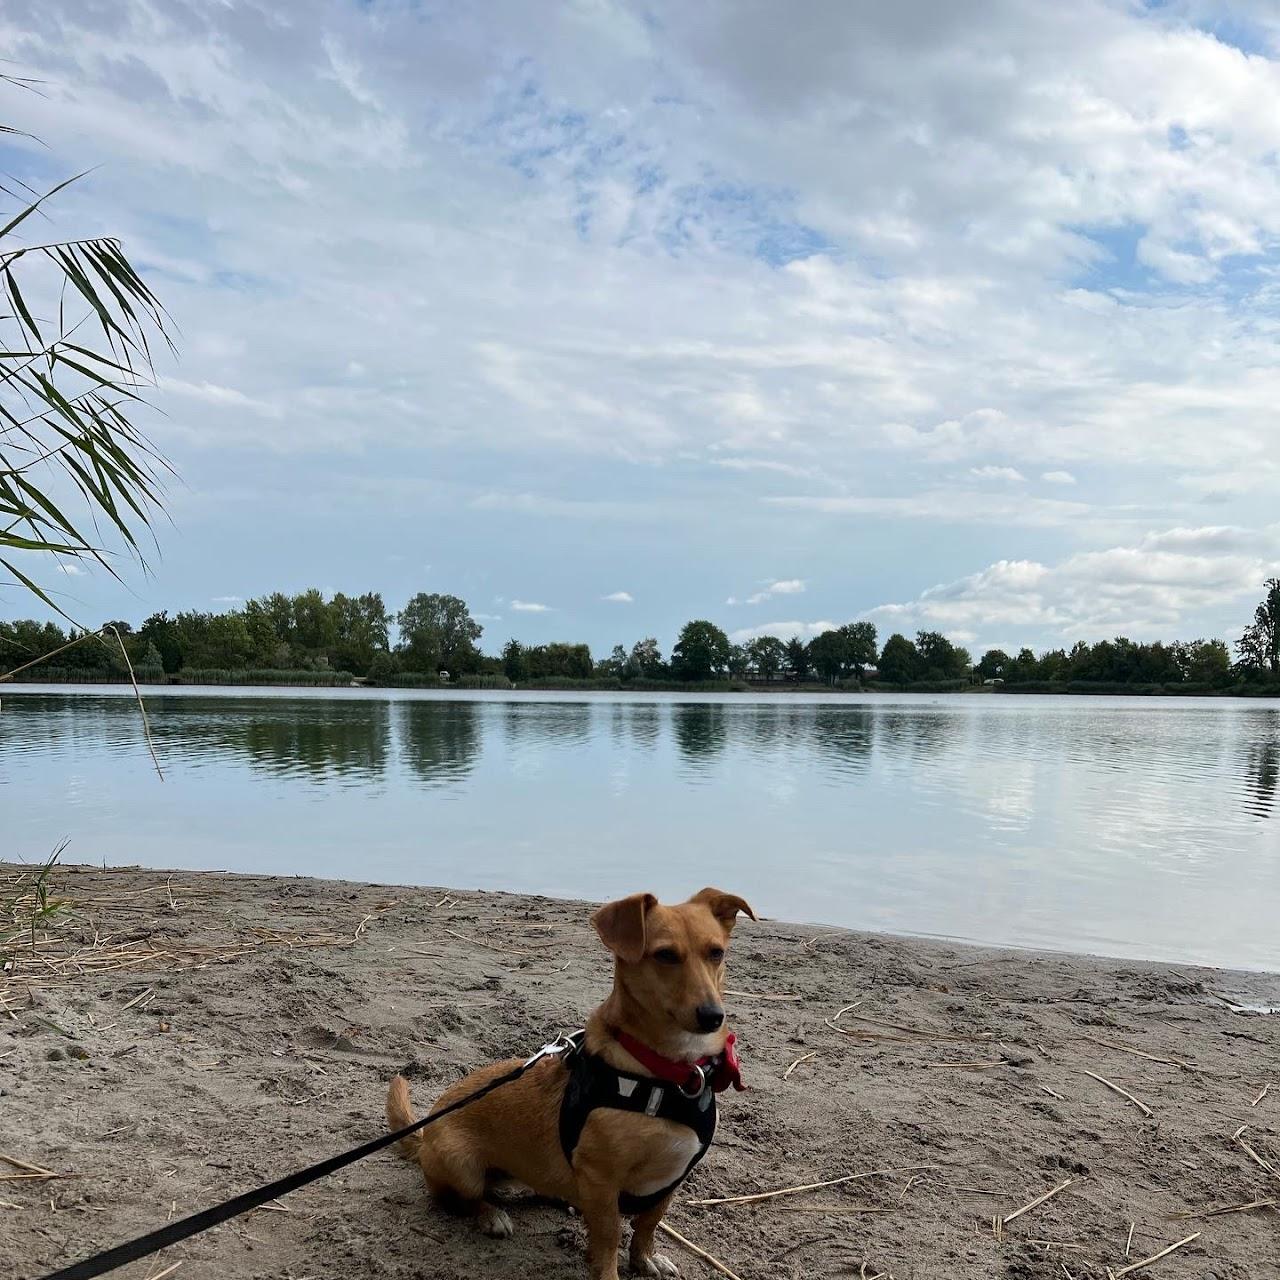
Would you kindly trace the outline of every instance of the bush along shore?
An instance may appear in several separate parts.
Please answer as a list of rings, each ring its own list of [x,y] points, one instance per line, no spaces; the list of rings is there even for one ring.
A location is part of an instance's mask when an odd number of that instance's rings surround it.
[[[674,1199],[667,1219],[678,1234],[742,1279],[852,1276],[1103,1280],[1133,1274],[1165,1280],[1275,1276],[1280,1157],[1280,1015],[1280,977],[1190,967],[1005,950],[784,923],[740,921],[730,951],[726,1000],[749,1092],[724,1095],[716,1144]],[[418,1114],[467,1070],[509,1056],[526,1056],[562,1030],[576,1029],[608,990],[612,964],[588,924],[590,905],[529,896],[210,873],[0,866],[0,1280],[37,1276],[381,1134],[386,1082],[397,1071],[411,1077]],[[167,1250],[129,1274],[183,1276],[494,1280],[586,1276],[582,1222],[560,1205],[513,1198],[514,1238],[491,1241],[429,1203],[419,1169],[386,1151],[247,1217]],[[670,1237],[665,1248],[689,1279],[717,1274]]]
[[[891,635],[880,645],[874,623],[862,620],[827,630],[809,640],[760,635],[736,644],[718,625],[702,618],[686,623],[668,655],[651,636],[597,659],[586,644],[574,642],[523,643],[511,638],[496,655],[480,649],[483,630],[460,597],[422,593],[392,616],[378,593],[326,598],[318,591],[264,597],[224,613],[154,613],[136,628],[124,620],[107,623],[97,632],[64,632],[56,623],[27,620],[0,623],[0,680],[13,673],[44,682],[93,683],[135,678],[149,684],[342,686],[356,683],[395,688],[742,691],[827,689],[951,693],[980,689],[1007,692],[1277,696],[1280,692],[1280,579],[1269,579],[1264,598],[1232,651],[1222,639],[1139,643],[1123,636],[1046,651],[988,649],[979,660],[937,630]]]

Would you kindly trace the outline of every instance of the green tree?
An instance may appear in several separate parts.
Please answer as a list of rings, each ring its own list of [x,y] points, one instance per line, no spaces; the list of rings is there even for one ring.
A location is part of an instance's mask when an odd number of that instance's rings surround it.
[[[625,648],[620,644],[614,646],[608,658],[602,659],[596,664],[596,675],[603,678],[622,679],[626,673],[628,658]]]
[[[833,629],[820,634],[809,644],[809,658],[818,675],[827,683],[834,684],[840,679],[846,665],[848,646],[848,637],[841,629]]]
[[[567,679],[588,679],[595,673],[589,645],[554,642],[548,644],[530,647],[525,650],[525,655],[529,677],[536,679],[554,678]]]
[[[730,644],[727,668],[729,675],[734,678],[745,678],[750,671],[751,659],[748,646],[740,644]]]
[[[390,619],[381,594],[374,592],[352,597],[339,593],[334,596],[329,606],[334,635],[329,648],[330,665],[336,669],[350,671],[358,675],[367,674],[376,653],[387,650],[389,646]]]
[[[723,630],[707,620],[693,620],[683,626],[672,653],[672,668],[678,679],[685,681],[705,681],[725,673],[729,667],[730,643]]]
[[[840,630],[845,640],[845,649],[843,659],[845,666],[851,669],[861,684],[865,668],[877,663],[877,632],[874,624],[868,621],[860,621],[844,625]]]
[[[1272,578],[1265,582],[1267,593],[1255,611],[1254,620],[1242,635],[1236,645],[1241,667],[1250,673],[1280,675],[1280,579]]]
[[[628,659],[628,678],[658,679],[664,674],[665,667],[658,641],[653,637],[647,637],[634,644]]]
[[[149,679],[157,679],[164,674],[163,662],[159,651],[155,644],[148,641],[134,663],[137,674],[142,677]]]
[[[41,572],[30,559],[21,569],[15,555],[94,561],[117,577],[109,549],[99,541],[99,529],[108,530],[129,552],[140,556],[139,543],[161,501],[160,483],[170,466],[133,421],[146,390],[154,381],[151,343],[157,338],[168,344],[164,313],[156,297],[127,260],[117,239],[64,237],[46,245],[26,238],[53,198],[78,179],[72,177],[33,199],[22,180],[0,181],[0,436],[0,570],[56,610],[57,606],[33,575]],[[33,87],[31,83],[7,74],[0,81],[8,87]],[[25,137],[18,129],[0,126],[11,140]]]
[[[798,636],[794,636],[786,643],[786,669],[797,683],[802,683],[806,680],[810,670],[810,659],[808,647]]]
[[[878,662],[878,668],[880,679],[891,684],[906,685],[919,678],[921,660],[915,644],[899,633],[895,633],[886,641]]]
[[[781,640],[773,636],[763,636],[753,639],[748,646],[749,662],[759,677],[768,681],[784,669],[787,657],[786,647]]]
[[[985,652],[975,669],[975,674],[984,680],[1003,679],[1011,661],[1007,653],[999,649],[992,649]]]
[[[170,674],[179,671],[183,665],[183,656],[181,638],[177,627],[165,611],[150,615],[138,630],[140,638],[154,645],[160,654],[165,672]]]
[[[515,639],[511,637],[503,648],[501,656],[503,668],[503,672],[512,683],[516,683],[527,678],[528,666],[523,646]]]
[[[1223,640],[1199,640],[1175,646],[1175,657],[1182,679],[1188,682],[1218,687],[1230,682],[1231,652]]]
[[[482,627],[472,619],[465,601],[452,595],[419,593],[411,599],[397,616],[399,643],[396,650],[406,670],[427,673],[449,670],[454,675],[471,671],[476,663],[476,644],[482,633]]]
[[[967,651],[962,654],[941,632],[921,630],[917,634],[915,645],[919,659],[919,678],[937,681],[959,679],[966,673],[969,663]]]

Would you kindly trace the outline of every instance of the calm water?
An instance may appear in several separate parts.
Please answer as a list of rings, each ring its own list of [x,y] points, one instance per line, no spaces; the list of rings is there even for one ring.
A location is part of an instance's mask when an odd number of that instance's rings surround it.
[[[772,917],[999,942],[1280,969],[1280,706],[1252,702],[1001,697],[732,697],[388,693],[384,691],[167,692],[148,699],[167,782],[154,777],[131,699],[119,689],[61,693],[4,690],[0,719],[0,857],[37,859],[69,837],[69,859],[511,889],[600,899],[645,888],[673,897],[713,882],[744,893]]]

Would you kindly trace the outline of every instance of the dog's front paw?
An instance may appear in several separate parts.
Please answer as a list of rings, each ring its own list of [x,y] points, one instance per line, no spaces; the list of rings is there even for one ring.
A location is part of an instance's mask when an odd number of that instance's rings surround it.
[[[651,1254],[641,1257],[632,1257],[630,1261],[631,1274],[648,1277],[658,1277],[664,1280],[677,1280],[680,1274],[676,1265],[666,1256],[659,1254]]]
[[[493,1205],[487,1205],[478,1212],[476,1220],[480,1228],[486,1235],[496,1238],[507,1238],[513,1234],[513,1226],[510,1216],[503,1210]]]

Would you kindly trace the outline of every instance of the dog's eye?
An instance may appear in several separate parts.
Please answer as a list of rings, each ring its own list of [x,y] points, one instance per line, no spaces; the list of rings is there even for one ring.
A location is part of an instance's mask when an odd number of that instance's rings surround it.
[[[673,948],[660,948],[653,953],[653,958],[659,963],[669,965],[677,965],[682,962],[679,954]]]
[[[709,950],[708,955],[709,960],[713,963],[718,964],[724,960],[726,952],[722,947],[714,947]]]

